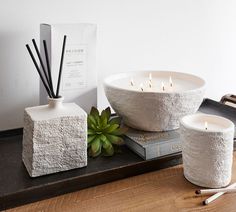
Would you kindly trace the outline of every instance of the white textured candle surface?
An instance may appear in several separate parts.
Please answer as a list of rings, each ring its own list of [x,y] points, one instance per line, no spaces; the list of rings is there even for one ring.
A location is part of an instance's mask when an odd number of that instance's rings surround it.
[[[203,80],[195,76],[182,73],[181,74],[177,72],[163,71],[151,72],[145,71],[147,72],[138,72],[122,73],[118,75],[119,76],[115,75],[114,76],[107,80],[111,82],[113,86],[120,89],[124,89],[136,91],[140,91],[142,92],[140,85],[141,83],[143,86],[143,92],[163,92],[163,86],[161,85],[164,85],[164,92],[184,92],[186,91],[195,89],[203,85]],[[151,79],[150,76],[150,72],[151,74]],[[171,82],[170,80],[171,77]]]
[[[212,132],[221,132],[229,130],[229,126],[230,128],[232,123],[229,122],[229,120],[222,117],[204,114],[196,114],[192,116],[187,116],[182,119],[182,121],[183,125],[188,126],[188,127],[196,130]],[[207,122],[207,127],[206,125]]]
[[[227,186],[231,180],[231,176],[233,156],[233,149],[234,127],[234,123],[227,119],[222,117],[204,114],[195,114],[186,116],[181,119],[181,133],[180,133],[182,145],[183,164],[184,170],[184,175],[186,179],[195,184],[203,187],[216,188]]]
[[[141,71],[139,72],[132,72],[116,74],[108,77],[104,80],[104,85],[105,93],[109,102],[118,115],[120,115],[123,119],[125,124],[133,128],[148,131],[166,131],[179,128],[179,122],[180,118],[186,115],[195,113],[202,102],[205,89],[205,81],[199,77],[192,75],[178,72],[162,71]]]

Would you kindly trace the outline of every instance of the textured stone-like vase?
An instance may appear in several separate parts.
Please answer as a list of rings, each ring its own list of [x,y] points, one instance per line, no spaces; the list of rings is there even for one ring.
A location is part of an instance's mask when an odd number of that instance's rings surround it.
[[[205,90],[205,81],[202,79],[196,76],[188,74],[176,72],[160,71],[141,71],[139,72],[133,72],[117,74],[107,77],[104,81],[104,87],[106,96],[110,104],[117,114],[121,116],[125,124],[136,129],[148,131],[164,131],[173,130],[179,128],[179,119],[186,115],[195,113],[202,102]],[[174,86],[172,91],[156,89],[154,92],[143,83],[148,82],[148,73],[152,74],[153,78],[159,79],[160,78],[167,79],[171,76],[173,80]],[[142,78],[143,81],[139,80],[139,83],[136,83],[137,86],[129,87],[129,82],[131,78],[135,80],[137,78]],[[186,90],[183,86],[183,89],[179,91],[174,91],[177,81],[180,87],[181,86],[181,82],[186,84]],[[141,81],[144,86],[143,91],[138,87]],[[153,86],[161,86],[161,82],[153,83]]]
[[[34,177],[72,169],[83,167],[87,165],[87,114],[79,106],[74,103],[62,103],[63,98],[55,99],[49,99],[49,103],[48,105],[26,108],[24,114],[24,123],[23,146],[22,158],[26,168],[30,176]]]
[[[200,114],[196,114],[183,117],[181,121],[180,134],[182,145],[183,164],[184,170],[184,175],[187,180],[199,186],[213,188],[225,187],[230,183],[231,179],[232,166],[233,158],[233,148],[234,128],[234,124],[229,120],[222,117],[210,115]],[[204,127],[204,120],[210,120],[211,124],[210,123],[206,129]],[[196,122],[201,124],[195,124]],[[202,123],[199,121],[202,120]]]

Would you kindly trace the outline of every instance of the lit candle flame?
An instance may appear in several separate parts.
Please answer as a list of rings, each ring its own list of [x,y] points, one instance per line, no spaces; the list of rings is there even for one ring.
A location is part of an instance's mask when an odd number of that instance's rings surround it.
[[[205,120],[205,130],[209,129],[208,128],[208,124]]]
[[[152,73],[149,73],[149,80],[151,83],[152,79]]]
[[[130,81],[131,86],[134,86],[134,82],[132,77]]]
[[[164,82],[161,83],[162,87],[163,92],[165,90],[164,83]]]
[[[140,86],[141,91],[143,91],[143,83],[141,83]]]
[[[170,77],[169,79],[170,87],[173,87],[173,84],[171,76]]]

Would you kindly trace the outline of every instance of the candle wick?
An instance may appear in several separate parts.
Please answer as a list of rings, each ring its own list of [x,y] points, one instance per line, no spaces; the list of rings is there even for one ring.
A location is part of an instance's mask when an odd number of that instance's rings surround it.
[[[173,84],[171,76],[170,77],[169,79],[170,87],[173,87]]]
[[[161,84],[162,84],[162,89],[164,92],[165,89],[163,81]]]
[[[130,82],[131,86],[134,86],[134,82],[132,77]]]
[[[205,124],[205,130],[208,130],[208,125],[206,121]]]
[[[149,82],[149,86],[151,89],[152,86],[151,79]]]
[[[143,83],[141,83],[140,86],[141,91],[143,91]]]
[[[149,80],[151,83],[152,79],[152,74],[150,72],[149,76]]]

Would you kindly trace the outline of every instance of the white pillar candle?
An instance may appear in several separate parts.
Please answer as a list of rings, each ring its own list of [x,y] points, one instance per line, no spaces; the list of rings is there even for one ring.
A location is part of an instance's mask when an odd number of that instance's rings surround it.
[[[205,88],[205,81],[199,77],[185,73],[165,71],[141,71],[139,72],[132,72],[116,74],[106,78],[104,81],[105,92],[109,102],[114,110],[123,118],[125,124],[134,128],[147,131],[166,131],[179,128],[179,119],[184,116],[190,114],[195,113],[198,109],[203,99]]]
[[[225,118],[217,116],[202,114],[195,114],[183,117],[180,122],[183,161],[184,173],[185,178],[194,184],[199,186],[213,188],[217,188],[226,186],[230,183],[231,179],[231,174],[233,155],[234,124],[229,120]]]

